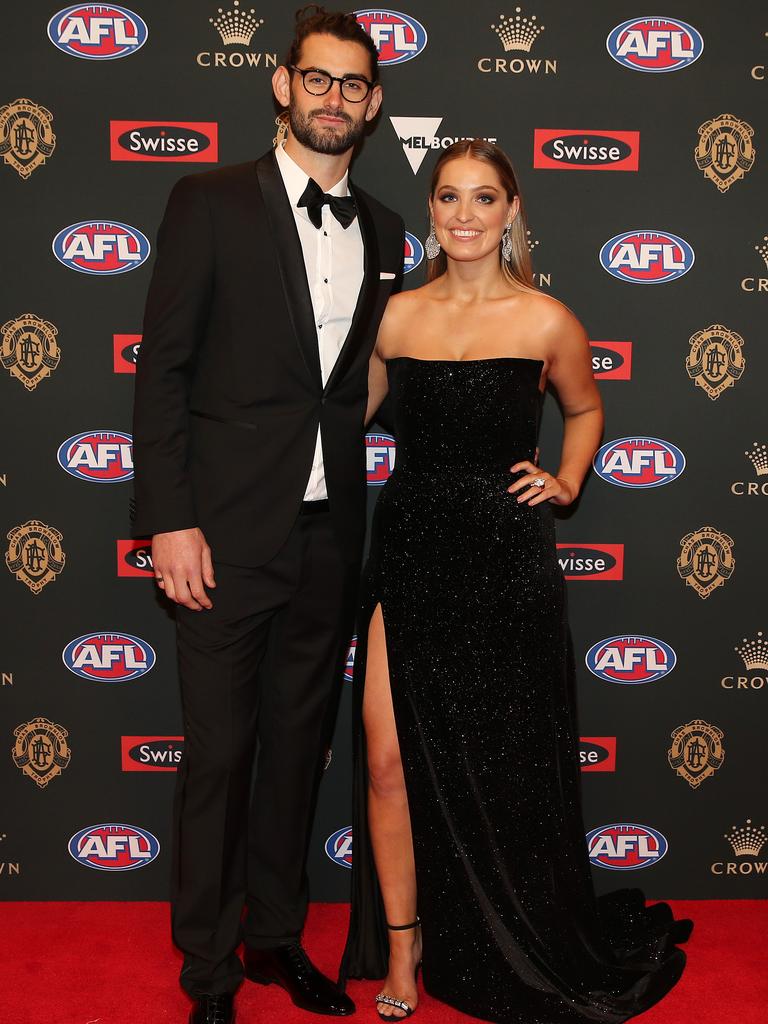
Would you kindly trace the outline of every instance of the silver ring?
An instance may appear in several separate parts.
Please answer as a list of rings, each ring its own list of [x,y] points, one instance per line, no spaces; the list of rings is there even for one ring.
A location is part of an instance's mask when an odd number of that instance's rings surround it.
[[[540,476],[533,477],[532,484],[535,486],[541,488],[545,487],[546,483],[546,479]]]

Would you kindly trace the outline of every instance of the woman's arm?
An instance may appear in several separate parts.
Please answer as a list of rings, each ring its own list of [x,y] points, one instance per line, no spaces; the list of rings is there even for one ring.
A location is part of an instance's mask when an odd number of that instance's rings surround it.
[[[377,345],[375,346],[369,362],[368,379],[368,401],[365,419],[365,425],[367,426],[384,400],[388,392],[388,385],[386,364],[379,354]]]
[[[407,327],[406,311],[411,308],[413,292],[402,292],[390,296],[381,319],[373,352],[369,362],[368,389],[369,395],[365,422],[367,426],[389,393],[386,365],[386,360],[398,352],[398,343]]]
[[[557,505],[569,505],[578,496],[602,437],[604,418],[602,399],[592,372],[591,351],[585,330],[576,317],[565,307],[558,303],[547,318],[544,328],[546,349],[549,355],[548,378],[557,392],[564,414],[564,434],[559,467],[555,475],[541,474],[538,468],[527,462],[517,463],[511,470],[525,469],[531,475],[543,475],[547,481],[544,488],[530,486],[526,477],[518,481],[509,490],[518,490],[527,485],[529,489],[520,495],[519,500],[528,500],[531,505],[547,499]]]

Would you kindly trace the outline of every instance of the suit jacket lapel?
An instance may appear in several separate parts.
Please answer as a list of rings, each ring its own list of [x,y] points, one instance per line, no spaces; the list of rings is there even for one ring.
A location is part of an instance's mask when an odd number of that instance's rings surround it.
[[[274,155],[271,151],[256,162],[256,171],[274,244],[289,316],[297,342],[308,371],[318,387],[323,388],[316,327],[302,250],[292,210]]]
[[[349,182],[349,189],[355,200],[364,250],[363,278],[349,331],[324,388],[324,393],[328,392],[338,380],[342,379],[358,350],[370,318],[376,295],[378,291],[380,267],[378,243],[374,222],[368,207],[359,191]]]

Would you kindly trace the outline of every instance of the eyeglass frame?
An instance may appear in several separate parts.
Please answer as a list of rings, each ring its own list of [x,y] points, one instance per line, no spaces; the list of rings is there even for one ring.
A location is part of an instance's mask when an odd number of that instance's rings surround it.
[[[291,64],[287,64],[288,68],[300,74],[302,78],[302,85],[308,95],[319,96],[323,96],[330,92],[334,82],[338,82],[341,91],[345,81],[354,81],[364,83],[367,87],[367,91],[365,95],[358,100],[351,100],[344,96],[343,91],[341,94],[346,101],[352,103],[359,103],[364,101],[370,94],[377,83],[369,80],[361,75],[349,74],[339,77],[333,76],[324,69],[317,67],[303,69]],[[305,81],[305,75],[312,72],[322,74],[330,80],[330,84],[324,92],[318,93],[312,93],[307,87]]]

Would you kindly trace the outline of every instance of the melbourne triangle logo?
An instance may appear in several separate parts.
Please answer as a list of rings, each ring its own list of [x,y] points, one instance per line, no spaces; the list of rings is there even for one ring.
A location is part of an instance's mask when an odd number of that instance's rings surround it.
[[[399,116],[401,117],[389,117],[393,127],[403,147],[404,153],[414,174],[416,174],[423,162],[428,151],[433,148],[440,148],[440,141],[435,146],[436,134],[442,122],[443,117],[421,117]]]

